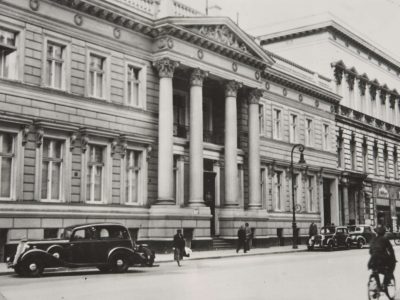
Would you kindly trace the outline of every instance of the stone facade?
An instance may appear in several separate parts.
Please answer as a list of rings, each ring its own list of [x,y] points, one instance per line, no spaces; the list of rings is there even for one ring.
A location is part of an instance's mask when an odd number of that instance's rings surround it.
[[[331,80],[264,51],[257,43],[227,18],[158,18],[172,15],[199,15],[195,11],[171,1],[153,2],[161,7],[137,6],[131,1],[49,1],[18,0],[0,2],[0,45],[3,64],[0,71],[0,191],[0,249],[4,254],[5,244],[14,244],[21,238],[48,238],[57,236],[59,229],[72,224],[114,220],[127,226],[134,237],[163,250],[169,249],[171,238],[177,228],[183,228],[185,236],[193,248],[210,247],[214,236],[234,242],[238,227],[247,220],[254,229],[258,245],[275,243],[291,237],[292,221],[290,155],[292,147],[298,143],[305,144],[306,167],[297,165],[299,152],[294,153],[297,220],[301,236],[307,236],[309,222],[339,223],[337,160],[335,146],[335,114],[332,108],[337,106],[340,98],[329,87]],[[166,2],[174,4],[175,11]]]
[[[335,19],[319,23],[310,23],[288,30],[284,29],[278,35],[267,34],[260,37],[261,43],[267,49],[278,52],[288,58],[309,66],[331,79],[331,86],[342,98],[340,105],[335,107],[338,163],[338,167],[341,172],[340,190],[341,224],[365,223],[375,225],[379,223],[396,230],[399,224],[400,215],[398,207],[400,186],[398,180],[399,176],[398,155],[400,124],[399,103],[400,65],[396,60],[377,48],[372,46],[373,42],[352,32]]]

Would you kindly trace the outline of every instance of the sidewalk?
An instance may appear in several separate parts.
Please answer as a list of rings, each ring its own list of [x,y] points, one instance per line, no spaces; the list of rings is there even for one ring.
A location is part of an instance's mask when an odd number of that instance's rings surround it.
[[[291,245],[289,246],[280,246],[265,248],[256,248],[252,249],[244,254],[242,249],[238,254],[235,249],[212,250],[204,251],[194,251],[189,258],[185,257],[184,260],[191,260],[214,259],[230,257],[239,257],[248,256],[263,255],[284,253],[301,252],[307,250],[306,245],[299,245],[297,249],[293,249]],[[156,253],[155,264],[173,262],[173,253],[162,254]],[[13,269],[8,269],[6,263],[0,263],[0,275],[10,274],[14,273]]]

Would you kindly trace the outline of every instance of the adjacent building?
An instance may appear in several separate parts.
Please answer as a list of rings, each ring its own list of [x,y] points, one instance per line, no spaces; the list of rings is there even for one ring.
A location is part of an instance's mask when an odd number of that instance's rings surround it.
[[[374,225],[381,224],[395,229],[399,227],[400,213],[400,192],[398,154],[400,126],[399,102],[400,74],[400,62],[378,48],[374,44],[333,18],[309,21],[305,24],[282,28],[274,33],[265,34],[259,37],[263,47],[311,68],[331,79],[330,85],[342,98],[339,105],[335,106],[338,167],[340,171],[340,199],[339,204],[341,208],[340,223],[345,224],[365,223]]]
[[[0,250],[2,259],[7,247],[22,238],[55,238],[59,229],[72,224],[112,220],[126,225],[134,238],[164,250],[169,249],[172,237],[177,228],[183,228],[185,237],[193,248],[209,247],[216,242],[234,242],[239,225],[249,221],[259,245],[282,243],[292,236],[292,177],[294,181],[295,208],[300,235],[307,236],[309,222],[314,221],[320,224],[341,222],[339,180],[343,174],[337,168],[335,116],[341,97],[336,94],[334,77],[321,75],[265,50],[228,18],[205,16],[175,1],[123,0],[106,1],[62,0],[16,0],[0,2]],[[306,166],[297,165],[299,150],[294,151],[294,171],[292,176],[290,154],[295,144],[305,144]],[[343,124],[343,146],[347,143],[348,129]],[[388,156],[394,155],[393,142],[386,145]],[[377,137],[379,153],[383,153],[382,139]]]

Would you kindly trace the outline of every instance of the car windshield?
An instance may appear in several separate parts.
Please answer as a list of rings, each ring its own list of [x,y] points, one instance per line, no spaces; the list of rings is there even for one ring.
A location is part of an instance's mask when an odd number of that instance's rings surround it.
[[[65,228],[60,237],[64,239],[70,239],[72,231],[73,230],[69,228]]]

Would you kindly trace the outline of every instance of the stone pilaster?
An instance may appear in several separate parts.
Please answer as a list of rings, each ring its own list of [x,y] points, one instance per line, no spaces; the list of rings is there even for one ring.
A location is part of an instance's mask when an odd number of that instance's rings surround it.
[[[172,79],[174,71],[180,64],[167,58],[164,58],[154,63],[154,67],[158,70],[159,76],[159,118],[158,137],[159,141],[158,148],[158,191],[157,204],[175,204],[174,195],[173,158],[173,94]]]
[[[259,127],[260,129],[259,118],[259,100],[262,95],[262,91],[258,89],[254,89],[249,92],[248,98],[248,113],[249,117],[248,122],[248,135],[249,139],[248,143],[248,147],[249,180],[249,202],[248,209],[260,209],[262,205],[261,201],[260,180],[260,139],[259,134],[260,136]]]
[[[203,80],[209,73],[198,69],[192,71],[190,78],[190,147],[189,151],[190,159],[190,173],[189,196],[189,206],[204,206],[203,184],[203,104]]]
[[[241,85],[241,84],[235,81],[227,81],[225,88],[225,143],[224,147],[225,167],[225,206],[238,206],[238,178],[237,155],[237,108],[236,104],[237,98],[237,92]]]
[[[344,218],[343,223],[345,223],[341,225],[347,225],[349,222],[349,202],[348,183],[348,178],[344,177],[343,177],[341,181],[343,201],[343,208]]]

